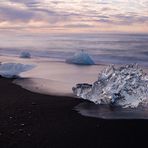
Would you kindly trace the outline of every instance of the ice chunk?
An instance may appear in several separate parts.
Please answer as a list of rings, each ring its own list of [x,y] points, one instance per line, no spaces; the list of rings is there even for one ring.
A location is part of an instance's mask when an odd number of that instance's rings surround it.
[[[89,53],[87,53],[82,50],[80,52],[76,52],[73,57],[67,59],[66,62],[71,64],[86,65],[94,65],[95,63],[94,62],[88,54]]]
[[[31,58],[31,54],[29,52],[23,51],[22,53],[21,51],[20,58]]]
[[[24,72],[32,69],[36,66],[32,65],[26,65],[18,63],[4,63],[0,64],[0,76],[2,76],[8,78],[12,78],[17,76],[22,72]]]
[[[126,65],[128,66],[124,66],[116,68],[114,66],[110,66],[101,73],[100,73],[97,81],[92,84],[92,86],[87,84],[77,84],[76,87],[73,87],[73,91],[77,96],[91,101],[95,103],[96,104],[107,104],[121,106],[125,108],[130,107],[136,107],[140,104],[144,104],[148,102],[148,81],[146,73],[136,65]]]

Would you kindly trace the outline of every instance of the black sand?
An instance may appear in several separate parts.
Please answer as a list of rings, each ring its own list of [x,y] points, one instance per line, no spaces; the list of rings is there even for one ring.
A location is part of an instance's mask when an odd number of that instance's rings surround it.
[[[123,148],[137,146],[141,148],[148,147],[148,120],[106,120],[98,119],[94,118],[84,117],[78,114],[73,108],[82,101],[74,98],[64,97],[50,96],[33,93],[23,89],[20,87],[12,84],[11,80],[0,78],[0,148],[9,148],[7,147],[16,148],[77,148],[96,148],[125,147]]]

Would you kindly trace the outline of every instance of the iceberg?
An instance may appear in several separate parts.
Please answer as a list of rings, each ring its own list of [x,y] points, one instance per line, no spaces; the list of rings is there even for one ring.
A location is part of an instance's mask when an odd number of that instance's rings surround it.
[[[22,72],[28,71],[34,68],[36,66],[32,65],[28,65],[17,63],[1,63],[0,66],[0,76],[8,78],[12,78],[16,77]]]
[[[98,79],[98,80],[91,85],[92,84],[78,84],[74,87],[72,89],[74,94],[79,97],[93,102],[96,104],[107,104],[113,106],[119,106],[123,108],[129,108],[127,107],[133,108],[137,107],[140,105],[144,105],[148,103],[148,77],[146,73],[137,65],[129,65],[118,67],[117,68],[113,65],[111,65],[99,74]]]
[[[22,53],[21,51],[20,58],[31,58],[31,54],[29,52],[23,51]]]
[[[86,65],[94,65],[95,63],[94,62],[88,54],[89,53],[87,53],[82,50],[80,52],[76,52],[73,57],[71,57],[67,59],[66,58],[66,62],[71,64]]]

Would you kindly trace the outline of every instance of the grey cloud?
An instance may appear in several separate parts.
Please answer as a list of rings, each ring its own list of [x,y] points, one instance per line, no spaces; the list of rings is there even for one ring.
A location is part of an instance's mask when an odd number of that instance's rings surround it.
[[[24,22],[29,20],[33,18],[34,17],[34,13],[27,11],[13,8],[0,6],[0,20],[4,20],[15,21],[20,21],[20,20]]]
[[[109,19],[100,19],[96,21],[99,21],[97,22],[106,23],[113,23],[111,24],[115,23],[111,20]]]
[[[69,28],[88,28],[91,27],[89,28],[93,27],[93,25],[83,24],[67,24],[69,25],[64,25],[64,27]]]
[[[62,21],[65,21],[70,19],[70,15],[65,13],[65,14],[54,12],[54,11],[41,8],[33,7],[34,8],[29,8],[26,10],[16,8],[12,7],[0,6],[0,20],[1,22],[4,21],[16,22],[17,21],[23,22],[27,22],[31,20],[43,20],[52,24]],[[46,13],[47,14],[46,16],[42,15],[42,13]]]
[[[61,11],[59,14],[59,11],[58,13],[56,9],[54,10],[51,8],[47,8],[49,9],[39,7],[37,6],[41,4],[41,1],[37,0],[12,0],[10,1],[16,2],[23,3],[27,6],[29,10],[35,12],[33,13],[40,12],[45,13],[50,16],[53,17],[53,16],[59,18],[57,17],[61,17],[60,21],[61,20],[63,16],[63,20],[73,17],[86,17],[84,18],[89,17],[94,17],[101,18],[105,19],[109,17],[104,15],[99,15],[95,12],[94,11],[92,12],[88,12],[90,13],[86,14],[75,12],[72,13],[72,12]],[[58,4],[61,3],[65,3],[65,1],[61,0],[62,1],[51,0],[50,3]],[[71,4],[75,2],[70,2]]]
[[[104,12],[105,11],[117,11],[117,9],[115,9],[108,7],[104,7],[100,10]]]
[[[144,23],[148,22],[148,16],[139,16],[135,14],[131,15],[127,15],[117,14],[118,15],[113,15],[114,18],[118,19],[118,23],[121,24],[127,24],[140,23]]]
[[[41,5],[42,1],[40,0],[8,0],[12,2],[22,3],[26,5],[28,7],[28,11],[17,9],[4,7],[0,6],[0,20],[9,19],[7,20],[14,21],[20,21],[25,22],[31,20],[31,19],[36,20],[36,19],[43,20],[51,24],[55,24],[55,25],[59,22],[63,21],[67,22],[73,20],[76,22],[78,20],[83,20],[84,24],[86,20],[89,21],[85,23],[91,22],[94,21],[102,23],[107,23],[117,25],[129,25],[135,23],[147,23],[148,21],[148,16],[138,16],[138,14],[134,13],[126,13],[126,15],[122,14],[111,15],[111,14],[108,16],[103,14],[103,12],[110,11],[119,10],[117,9],[110,8],[108,5],[105,4],[110,4],[106,1],[101,0],[103,1],[98,2],[98,4],[104,4],[106,5],[102,8],[100,13],[99,13],[96,11],[90,11],[89,9],[89,13],[73,12],[68,12],[63,10],[59,12],[59,10],[57,9],[53,9],[49,7],[48,8],[38,7]],[[85,27],[90,27],[90,25],[80,24],[74,25],[76,24],[70,24],[65,26],[66,27],[82,27],[87,28]],[[61,0],[56,1],[53,0],[49,0],[49,4],[53,3],[53,4],[57,5],[60,3],[65,3],[65,2]],[[72,3],[74,2],[69,2]]]
[[[75,14],[64,12],[56,12],[58,11],[51,8],[50,8],[46,9],[48,8],[39,7],[42,3],[42,1],[40,0],[10,0],[13,2],[21,3],[25,4],[28,9],[34,16],[34,18],[40,18],[40,20],[44,20],[52,24],[62,21],[70,20],[73,15],[75,15]],[[52,3],[58,4],[54,2],[57,2],[55,1],[49,1],[49,4]],[[64,1],[58,1],[58,3],[64,3]],[[41,14],[45,13],[46,14],[45,16]],[[48,6],[48,1],[47,4]]]
[[[40,1],[38,0],[10,0],[11,2],[24,3],[38,3]]]
[[[99,18],[105,18],[105,19],[109,18],[109,16],[101,15],[96,16]]]

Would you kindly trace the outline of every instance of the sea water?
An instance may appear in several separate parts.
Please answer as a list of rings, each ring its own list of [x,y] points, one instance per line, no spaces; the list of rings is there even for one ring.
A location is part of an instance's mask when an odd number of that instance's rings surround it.
[[[68,64],[64,62],[55,61],[55,59],[50,59],[33,57],[30,59],[26,59],[18,57],[10,56],[0,56],[1,62],[4,63],[12,63],[12,62],[16,63],[20,63],[30,65],[34,65],[34,67],[32,70],[19,74],[20,78],[15,80],[14,83],[18,84],[27,89],[32,91],[45,94],[62,95],[72,95],[72,87],[77,83],[81,81],[83,82],[92,83],[95,79],[98,74],[98,73],[105,66],[101,65],[83,66],[78,65]]]
[[[24,51],[29,53],[33,56],[35,57],[52,58],[60,60],[65,61],[65,59],[71,57],[74,53],[83,49],[85,51],[92,56],[93,59],[95,63],[116,64],[125,64],[136,63],[140,65],[148,66],[148,34],[90,34],[86,33],[84,34],[56,34],[40,35],[36,34],[31,36],[27,35],[17,35],[12,37],[10,36],[6,38],[2,36],[0,36],[0,54],[3,55],[10,55],[17,56]]]
[[[36,65],[34,69],[20,74],[21,79],[16,79],[14,83],[18,84],[27,89],[32,91],[45,94],[68,95],[72,95],[72,88],[75,84],[80,83],[93,83],[96,79],[98,75],[107,65],[112,64],[127,64],[136,63],[142,67],[146,73],[147,71],[148,64],[148,34],[49,34],[51,35],[41,36],[36,35],[30,36],[17,36],[13,38],[0,38],[0,62],[18,63]],[[84,115],[100,118],[122,118],[120,110],[116,110],[117,114],[110,115],[110,108],[105,108],[99,109],[93,104],[89,102],[85,102],[86,104],[80,105],[75,109]],[[86,66],[70,64],[66,63],[65,60],[70,57],[74,55],[75,52],[79,52],[82,49],[90,55],[96,64],[97,65]],[[30,53],[31,57],[30,59],[26,59],[20,58],[20,54],[24,51]],[[135,117],[139,118],[137,113],[134,112]],[[123,115],[127,117],[124,109]],[[146,118],[144,114],[144,116],[140,118]],[[102,114],[104,113],[108,113],[109,110],[109,114]],[[100,110],[99,114],[96,113]],[[132,114],[128,117],[131,118]],[[92,112],[92,108],[93,110],[93,115]],[[103,110],[107,110],[106,112]]]

